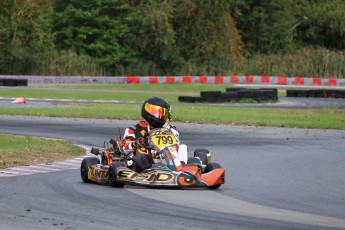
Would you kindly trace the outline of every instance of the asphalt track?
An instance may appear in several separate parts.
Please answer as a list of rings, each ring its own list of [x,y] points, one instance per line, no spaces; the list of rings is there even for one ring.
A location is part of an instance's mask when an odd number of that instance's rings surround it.
[[[226,183],[216,191],[200,189],[152,189],[130,186],[120,189],[93,184],[85,184],[81,181],[79,170],[73,170],[15,177],[0,178],[0,229],[135,229],[293,229],[345,229],[345,154],[345,132],[333,130],[315,130],[265,127],[208,125],[176,123],[180,132],[181,140],[188,145],[190,152],[196,148],[208,148],[213,154],[213,162],[219,162],[226,170]],[[19,116],[0,116],[0,132],[65,139],[77,144],[92,146],[98,146],[113,136],[117,126],[123,131],[125,127],[132,125],[133,121],[23,117]]]

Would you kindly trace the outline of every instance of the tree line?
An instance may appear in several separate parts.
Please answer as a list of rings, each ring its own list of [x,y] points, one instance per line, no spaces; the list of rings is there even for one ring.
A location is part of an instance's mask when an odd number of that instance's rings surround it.
[[[304,75],[345,77],[344,61],[345,39],[345,3],[341,0],[165,0],[0,0],[0,74],[37,75],[213,75],[249,74],[280,75]]]

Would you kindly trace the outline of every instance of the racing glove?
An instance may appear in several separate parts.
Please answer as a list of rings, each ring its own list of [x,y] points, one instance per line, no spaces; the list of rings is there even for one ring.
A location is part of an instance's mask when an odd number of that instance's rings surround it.
[[[133,142],[133,147],[136,148],[146,147],[148,145],[147,140],[146,138],[140,137],[138,138],[134,141]]]

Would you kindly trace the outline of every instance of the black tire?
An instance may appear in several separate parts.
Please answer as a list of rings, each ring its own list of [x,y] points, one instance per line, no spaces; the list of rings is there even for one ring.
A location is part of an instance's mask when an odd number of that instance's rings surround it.
[[[215,163],[209,163],[206,167],[204,172],[207,173],[213,171],[213,170],[219,168],[223,168],[219,165],[221,164]]]
[[[191,103],[195,103],[196,101],[196,97],[188,96],[179,96],[178,99],[179,102]]]
[[[247,91],[246,89],[245,98],[253,99],[257,99],[255,97],[255,90],[252,90],[248,89]]]
[[[318,98],[323,98],[324,97],[324,93],[323,90],[316,90],[316,94],[315,97]]]
[[[286,90],[286,96],[289,97],[297,97],[297,91],[295,90]]]
[[[92,182],[88,177],[88,171],[90,166],[95,165],[100,163],[98,158],[96,157],[86,157],[88,158],[84,158],[81,164],[81,170],[80,168],[81,175],[81,179],[82,179],[84,183],[88,183]]]
[[[207,173],[212,171],[218,168],[223,168],[219,165],[221,164],[215,163],[211,163],[207,165],[204,171],[204,173]],[[221,185],[222,184],[217,184],[219,185],[209,186],[208,189],[218,189]]]
[[[16,86],[16,79],[5,79],[4,84],[4,86]]]
[[[229,101],[227,98],[219,97],[217,97],[216,100],[217,103],[225,103]]]
[[[343,98],[343,91],[339,90],[336,90],[336,98]]]
[[[309,90],[309,95],[308,96],[312,98],[315,98],[317,94],[317,90]]]
[[[230,88],[226,88],[226,92],[234,92],[245,89],[243,88],[237,88],[234,87]]]
[[[297,97],[307,97],[307,91],[305,90],[298,90]]]
[[[201,96],[201,97],[204,102],[210,103],[214,103],[218,100],[217,99],[216,97],[209,97]]]
[[[228,91],[230,92],[226,92],[222,93],[222,97],[225,98],[230,101],[236,99],[237,99],[238,95],[239,94],[235,91]]]
[[[201,97],[221,97],[222,93],[221,91],[201,91],[200,94]]]
[[[209,150],[207,149],[196,149],[194,152],[194,157],[199,157],[199,158],[201,162],[201,164],[207,165],[207,164],[211,162],[208,162],[207,154],[209,154]]]
[[[241,89],[243,90],[239,90],[237,94],[239,96],[237,96],[239,100],[242,99],[248,98],[247,97],[247,91],[249,90],[245,89]]]
[[[195,102],[197,103],[201,103],[205,102],[204,98],[202,97],[195,97]]]
[[[28,86],[28,79],[16,79],[16,85],[19,86]]]
[[[324,98],[329,98],[330,96],[330,94],[329,90],[323,90],[324,96]]]
[[[278,97],[277,90],[266,90],[264,91],[266,96],[268,100],[272,100],[277,101],[278,99]]]
[[[187,164],[193,164],[200,165],[201,163],[199,158],[195,157],[188,157],[187,162]]]
[[[110,165],[109,170],[109,184],[113,187],[123,188],[125,184],[126,183],[122,182],[117,181],[117,168],[119,167],[123,167],[126,165],[122,162],[114,162]]]

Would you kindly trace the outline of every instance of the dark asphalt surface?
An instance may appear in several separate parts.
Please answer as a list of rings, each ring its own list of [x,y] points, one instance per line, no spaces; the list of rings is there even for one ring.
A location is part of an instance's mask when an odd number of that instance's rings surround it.
[[[190,152],[196,148],[207,148],[213,153],[212,161],[220,163],[226,170],[226,182],[218,191],[188,189],[184,190],[150,189],[128,186],[124,190],[97,185],[82,183],[78,170],[7,178],[0,178],[0,229],[178,229],[330,229],[334,227],[345,229],[345,154],[345,132],[333,130],[316,130],[242,126],[204,125],[177,123],[182,142],[188,145]],[[119,126],[122,131],[135,121],[127,121],[25,117],[15,116],[0,116],[0,132],[66,139],[73,143],[91,146],[99,146],[114,135],[115,128]]]

